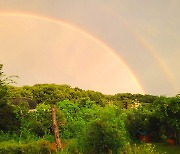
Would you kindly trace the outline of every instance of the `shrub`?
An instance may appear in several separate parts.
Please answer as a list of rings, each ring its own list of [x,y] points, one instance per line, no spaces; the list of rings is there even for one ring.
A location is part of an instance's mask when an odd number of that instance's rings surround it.
[[[118,150],[128,143],[129,139],[125,129],[124,118],[125,120],[125,115],[124,113],[120,113],[116,106],[108,106],[104,108],[99,112],[98,118],[90,122],[89,123],[85,132],[84,136],[80,139],[78,141],[79,146],[79,150],[83,152],[84,153],[92,153],[94,154],[99,153],[97,154],[103,153],[107,153],[111,151],[116,154]]]
[[[168,98],[164,97],[161,97],[158,99],[153,103],[151,109],[152,107],[156,116],[159,121],[159,127],[161,128],[161,132],[165,133],[163,134],[161,134],[169,138],[174,137],[172,138],[176,138],[176,142],[179,143],[180,143],[179,139],[178,134],[180,134],[180,99],[179,97],[172,97]]]
[[[0,142],[0,154],[10,154],[8,153],[17,154],[34,154],[32,153],[41,154],[46,154],[50,153],[50,151],[49,142],[44,140],[40,140],[42,141],[27,143],[28,144],[22,143],[20,143],[12,141],[8,141]]]
[[[151,131],[152,127],[151,129],[151,122],[153,117],[153,113],[142,107],[141,108],[135,109],[131,109],[128,111],[127,112],[127,118],[125,124],[126,122],[126,128],[132,140],[136,140],[137,138],[137,134],[138,136],[139,132],[147,132]]]

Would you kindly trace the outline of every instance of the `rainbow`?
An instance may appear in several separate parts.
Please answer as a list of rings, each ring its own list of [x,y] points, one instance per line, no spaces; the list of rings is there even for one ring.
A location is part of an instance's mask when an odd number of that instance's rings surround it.
[[[66,21],[61,19],[62,20],[53,17],[38,15],[33,13],[19,12],[8,12],[2,11],[4,12],[0,12],[0,16],[11,16],[26,17],[38,19],[44,20],[49,22],[62,25],[67,27],[73,30],[75,30],[79,32],[81,34],[85,36],[95,42],[99,45],[104,49],[110,53],[117,61],[123,64],[125,68],[127,68],[128,73],[131,75],[133,80],[141,91],[141,93],[145,93],[144,87],[143,87],[142,83],[139,82],[135,74],[128,64],[118,55],[117,56],[117,51],[116,51],[101,40],[97,37],[96,36],[91,34],[78,26],[75,25]]]
[[[107,11],[112,14],[112,15],[116,17],[116,20],[119,20],[124,27],[133,35],[136,39],[146,50],[150,54],[161,69],[163,72],[165,76],[170,84],[172,89],[175,91],[176,91],[176,86],[174,85],[177,85],[171,71],[170,70],[163,60],[158,54],[156,50],[153,46],[153,45],[149,43],[146,39],[134,30],[132,26],[129,25],[129,24],[123,17],[116,13],[111,9],[110,10],[108,6],[106,7],[106,11]]]
[[[152,44],[151,44],[144,38],[138,33],[131,28],[127,23],[126,21],[126,27],[128,27],[128,29],[135,37],[141,44],[150,54],[156,62],[158,65],[162,70],[165,76],[169,82],[171,86],[171,87],[175,92],[176,88],[175,86],[176,84],[176,83],[169,68],[168,67],[164,62],[162,58],[161,59],[157,52],[155,48],[154,48]]]
[[[169,81],[171,86],[174,91],[176,91],[176,86],[175,88],[176,83],[173,76],[172,75],[171,71],[170,70],[166,64],[164,62],[159,56],[156,51],[154,47],[150,44],[142,37],[141,37],[138,35],[137,35],[139,39],[145,48],[148,49],[148,50],[151,54],[160,67],[163,71],[165,76],[168,80]]]

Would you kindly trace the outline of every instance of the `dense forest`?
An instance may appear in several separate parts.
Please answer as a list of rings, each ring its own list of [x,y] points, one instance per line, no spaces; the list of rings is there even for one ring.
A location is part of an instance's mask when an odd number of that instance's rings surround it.
[[[2,70],[2,65],[0,65],[0,153],[4,154],[7,153],[44,153],[67,153],[102,154],[111,153],[116,154],[120,153],[124,154],[143,153],[161,153],[155,148],[153,143],[163,143],[173,145],[179,148],[180,138],[180,94],[173,97],[147,95],[126,93],[120,93],[113,95],[105,95],[101,93],[90,90],[84,90],[77,87],[73,88],[71,86],[63,84],[62,85],[50,84],[37,84],[33,86],[21,86],[23,87],[12,86],[13,78],[5,76]],[[55,134],[54,130],[52,106],[55,108],[55,116],[58,128],[56,134]],[[55,139],[58,136],[61,146],[58,145]]]

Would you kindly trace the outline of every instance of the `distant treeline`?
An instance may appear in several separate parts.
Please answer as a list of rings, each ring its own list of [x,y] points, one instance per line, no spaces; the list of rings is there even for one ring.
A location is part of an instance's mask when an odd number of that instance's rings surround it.
[[[160,97],[146,94],[145,95],[141,94],[121,93],[118,93],[114,95],[107,95],[100,93],[102,92],[98,92],[91,90],[83,90],[77,87],[73,88],[71,86],[64,84],[60,85],[54,84],[37,84],[33,86],[24,86],[20,87],[10,86],[8,87],[11,92],[12,96],[12,99],[19,98],[24,98],[33,100],[38,103],[37,104],[48,100],[49,99],[50,102],[55,101],[55,102],[59,101],[68,100],[72,102],[76,102],[79,99],[84,98],[88,98],[95,103],[103,106],[108,103],[110,103],[118,105],[122,105],[127,103],[130,104],[135,102],[142,103],[152,103],[157,99]],[[50,97],[52,98],[48,98],[49,97]]]

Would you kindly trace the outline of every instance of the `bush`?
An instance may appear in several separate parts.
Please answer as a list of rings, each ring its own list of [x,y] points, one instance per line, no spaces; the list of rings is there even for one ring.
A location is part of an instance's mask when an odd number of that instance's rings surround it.
[[[63,152],[60,153],[69,154],[78,154],[79,153],[78,150],[79,152],[78,147],[78,140],[76,139],[72,139],[67,142],[69,143],[66,143],[66,146]]]
[[[8,132],[4,133],[3,131],[0,131],[0,142],[12,140],[15,141],[19,141],[19,134],[18,136],[16,132]]]
[[[12,141],[8,141],[0,142],[0,154],[34,154],[32,153],[37,154],[49,154],[50,152],[49,142],[44,140],[40,140],[42,141],[27,143],[28,144],[23,143],[23,144],[16,142]]]
[[[117,153],[118,150],[128,143],[129,139],[125,129],[124,118],[125,120],[125,114],[120,112],[119,111],[115,106],[108,106],[104,108],[99,112],[98,118],[90,122],[89,123],[86,130],[84,135],[78,140],[79,146],[79,150],[84,153],[91,153],[95,154],[106,153],[110,152]]]
[[[175,138],[177,143],[180,143],[178,135],[180,132],[180,98],[178,97],[172,97],[168,98],[164,97],[161,97],[158,99],[153,103],[151,108],[154,110],[154,114],[155,114],[158,120],[159,126],[159,128],[161,129],[161,133],[164,137],[164,135],[168,138]]]
[[[131,109],[128,111],[127,112],[127,118],[125,124],[126,122],[126,128],[132,140],[137,140],[137,139],[139,132],[150,132],[152,129],[152,124],[151,122],[153,118],[153,113],[142,107],[141,108],[135,109]],[[154,125],[153,127],[155,127]]]

